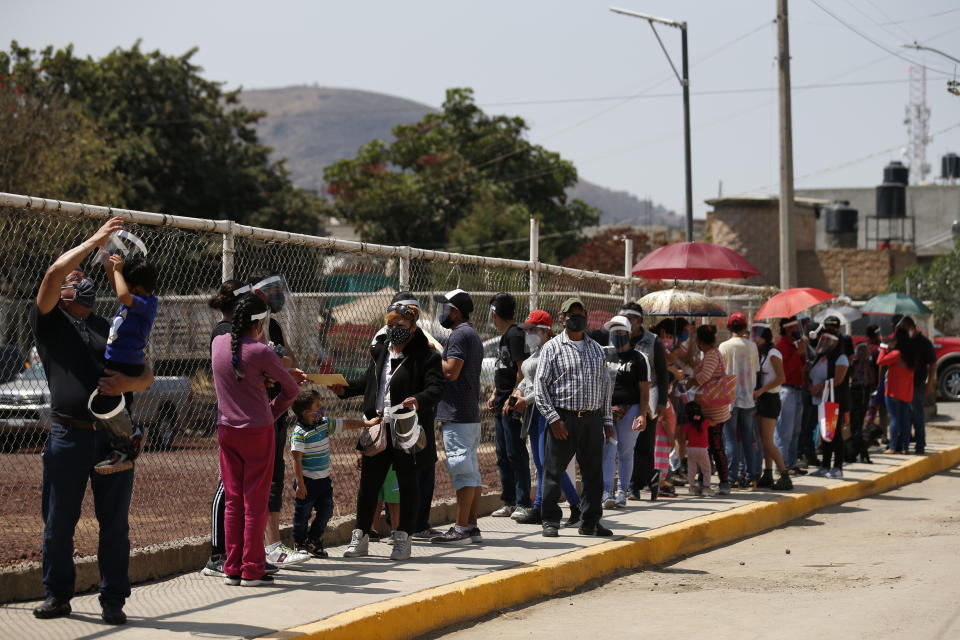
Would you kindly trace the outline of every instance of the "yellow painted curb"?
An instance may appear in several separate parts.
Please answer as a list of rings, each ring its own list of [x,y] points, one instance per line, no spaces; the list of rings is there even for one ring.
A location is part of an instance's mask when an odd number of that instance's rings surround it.
[[[699,517],[535,562],[364,606],[315,622],[266,635],[267,640],[296,639],[354,640],[410,638],[536,599],[573,590],[590,581],[622,571],[665,562],[680,556],[698,552],[771,529],[824,507],[891,490],[953,467],[960,463],[960,446],[926,456],[909,459],[891,471],[876,473],[856,482],[839,482],[805,493],[776,495],[770,499]]]

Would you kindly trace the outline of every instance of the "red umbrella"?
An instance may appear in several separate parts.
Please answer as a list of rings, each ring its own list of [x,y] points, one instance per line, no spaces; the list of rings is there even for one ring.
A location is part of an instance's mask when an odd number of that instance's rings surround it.
[[[714,244],[699,242],[672,243],[658,249],[646,256],[633,267],[632,275],[653,279],[684,279],[703,280],[727,278],[741,279],[760,274],[757,270],[746,260],[734,251]]]
[[[825,301],[836,298],[833,294],[814,288],[792,288],[783,291],[769,299],[758,311],[755,315],[754,320],[773,318],[786,318],[794,315],[810,307]]]

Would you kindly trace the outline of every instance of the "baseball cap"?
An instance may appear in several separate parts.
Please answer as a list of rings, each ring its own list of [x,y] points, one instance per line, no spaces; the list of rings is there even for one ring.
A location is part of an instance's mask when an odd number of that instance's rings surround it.
[[[434,296],[434,300],[438,302],[450,304],[456,308],[465,315],[469,315],[474,309],[474,305],[471,296],[465,291],[461,289],[454,289],[442,295],[438,295]]]
[[[625,315],[617,315],[613,317],[603,325],[605,330],[612,331],[614,328],[623,329],[628,331],[632,328],[629,320]]]
[[[561,312],[565,314],[569,312],[569,311],[572,306],[579,305],[582,309],[586,310],[586,307],[582,301],[582,300],[577,297],[569,297],[562,303],[560,308]]]
[[[728,321],[728,325],[747,325],[747,319],[744,313],[739,311],[731,314]]]
[[[537,309],[530,312],[525,322],[517,325],[524,329],[540,328],[547,329],[552,329],[553,325],[551,316],[544,310]]]

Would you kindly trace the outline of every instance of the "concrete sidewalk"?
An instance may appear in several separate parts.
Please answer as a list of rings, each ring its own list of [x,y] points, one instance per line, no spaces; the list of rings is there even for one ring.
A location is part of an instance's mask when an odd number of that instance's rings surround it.
[[[197,572],[135,587],[126,607],[130,622],[124,627],[110,627],[100,622],[96,595],[77,596],[72,602],[74,613],[70,618],[42,621],[32,618],[33,602],[11,603],[0,608],[3,636],[23,640],[34,638],[170,638],[200,635],[207,637],[296,637],[391,638],[408,637],[529,600],[576,587],[591,579],[715,546],[774,527],[823,506],[884,491],[956,465],[960,460],[960,447],[930,443],[927,456],[873,456],[873,465],[853,464],[845,467],[845,480],[798,477],[792,493],[734,492],[731,496],[710,498],[682,497],[655,502],[629,502],[627,508],[606,513],[603,520],[615,533],[614,539],[584,538],[573,529],[563,529],[559,538],[543,539],[538,526],[524,526],[505,518],[483,518],[480,522],[485,544],[456,547],[414,543],[412,560],[397,564],[388,559],[391,546],[373,542],[369,558],[342,559],[343,546],[330,549],[331,559],[307,562],[300,571],[281,571],[274,586],[254,588],[231,587]]]

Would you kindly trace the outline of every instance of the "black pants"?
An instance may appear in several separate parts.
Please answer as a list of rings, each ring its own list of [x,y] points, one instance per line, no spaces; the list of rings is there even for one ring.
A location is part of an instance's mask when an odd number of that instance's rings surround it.
[[[802,407],[801,432],[798,447],[798,456],[805,456],[810,460],[816,457],[813,435],[818,423],[818,417],[817,406],[812,403],[812,399],[810,394],[806,389],[802,393]]]
[[[374,456],[363,456],[361,464],[361,475],[357,499],[356,518],[356,528],[369,534],[378,499],[378,495],[393,461],[394,450],[388,446],[386,450]],[[417,515],[420,507],[419,498],[419,480],[420,468],[406,467],[399,469],[395,466],[400,496],[400,520],[396,529],[410,534],[415,532]]]
[[[225,494],[222,480],[219,480],[215,495],[211,507],[211,555],[226,555],[225,544]]]
[[[288,427],[288,417],[284,413],[275,423],[275,442],[274,463],[268,502],[268,513],[277,513],[281,512],[284,486],[285,470],[285,459],[284,454],[289,442],[287,435]]]
[[[822,466],[828,469],[835,468],[842,469],[844,452],[845,448],[842,430],[842,418],[838,422],[835,435],[833,440],[829,442],[824,441],[822,444],[823,460]],[[831,467],[831,456],[833,459],[833,464]]]
[[[709,454],[712,458],[718,474],[719,482],[724,483],[729,483],[728,468],[728,463],[726,455],[723,434],[723,424],[715,425],[711,424],[708,428],[708,434]]]
[[[435,483],[435,473],[436,463],[432,463],[423,466],[419,472],[419,506],[416,519],[415,531],[423,531],[430,528],[430,516]]]
[[[868,453],[867,445],[863,437],[863,425],[869,404],[872,391],[870,387],[865,385],[851,385],[850,390],[851,405],[850,412],[851,442],[847,443],[847,450],[851,453],[847,457],[847,461],[854,461],[860,455],[866,457]]]
[[[541,510],[543,523],[560,524],[562,513],[557,503],[561,494],[561,480],[571,459],[575,456],[580,467],[583,486],[581,504],[583,525],[589,527],[594,526],[599,522],[602,512],[601,500],[603,487],[602,456],[604,436],[600,411],[581,417],[560,408],[559,413],[568,433],[567,440],[556,439],[551,428],[547,426],[544,444],[544,479],[542,484],[543,494]]]
[[[655,470],[654,461],[654,450],[657,422],[657,418],[647,420],[647,426],[644,431],[639,433],[634,448],[634,460],[630,486],[635,492],[649,485]]]

